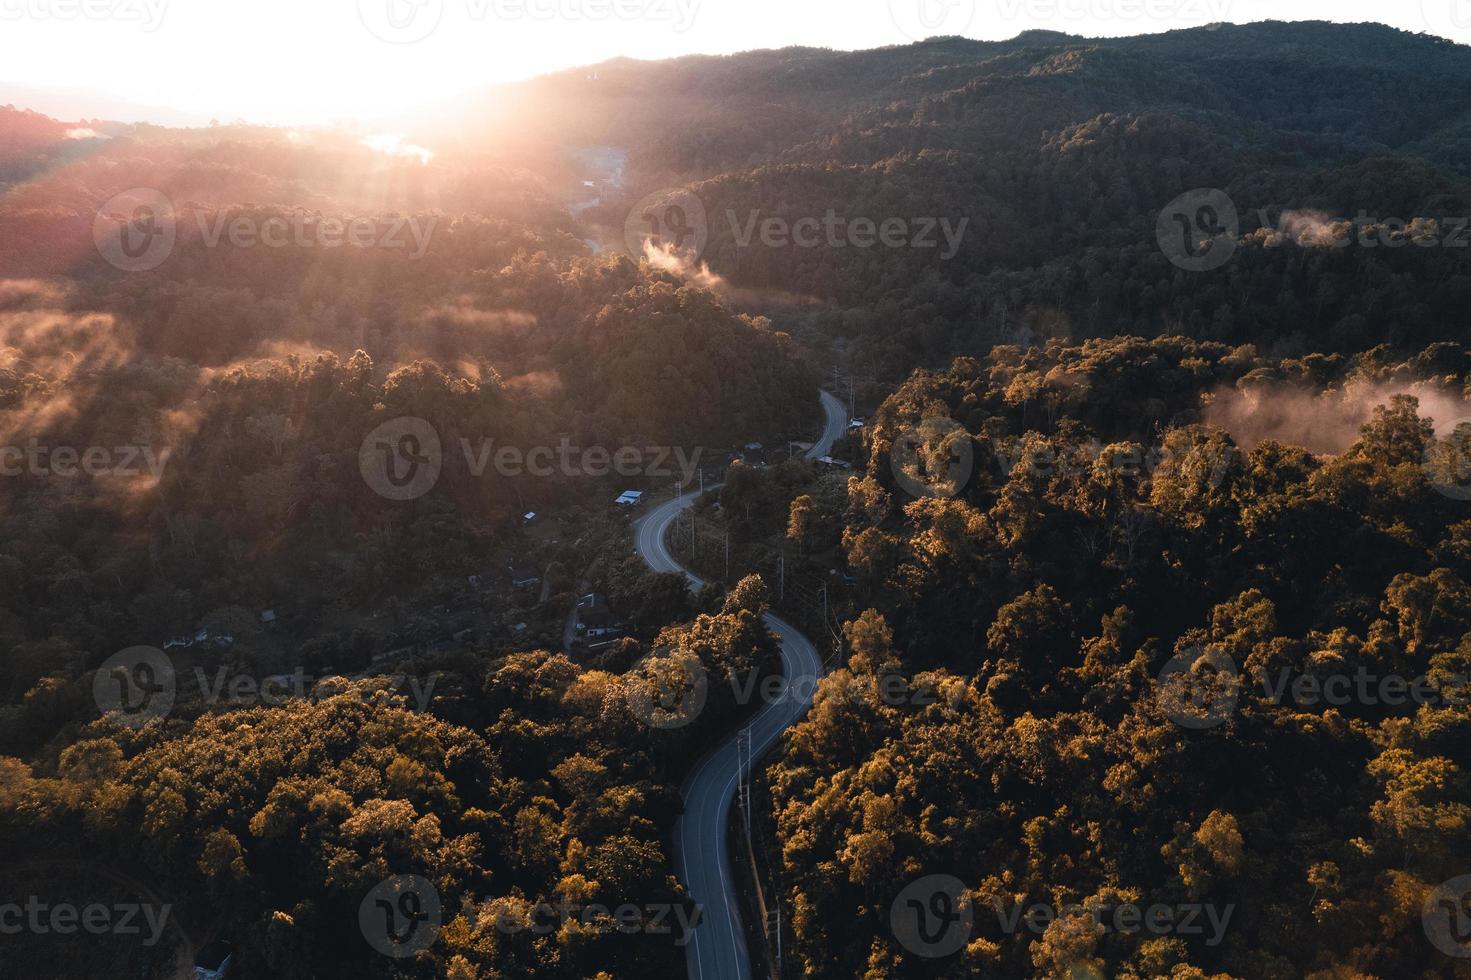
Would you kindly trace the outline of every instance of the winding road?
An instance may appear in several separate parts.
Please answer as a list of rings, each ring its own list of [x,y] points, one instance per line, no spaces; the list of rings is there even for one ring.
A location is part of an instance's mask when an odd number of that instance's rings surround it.
[[[739,901],[726,830],[740,772],[739,732],[733,732],[698,763],[682,789],[684,811],[675,828],[675,863],[692,899],[703,910],[686,950],[689,976],[694,980],[752,980],[751,964],[739,915]],[[809,640],[784,621],[768,613],[765,625],[780,637],[786,695],[762,707],[747,726],[751,734],[751,757],[758,760],[808,709],[822,671],[823,658]],[[664,543],[669,526],[700,494],[690,493],[656,507],[641,519],[636,529],[636,549],[654,571],[684,573],[696,590],[705,583],[676,562]],[[822,436],[806,455],[812,460],[829,454],[835,441],[845,433],[849,416],[844,405],[825,391],[821,396],[826,419]]]

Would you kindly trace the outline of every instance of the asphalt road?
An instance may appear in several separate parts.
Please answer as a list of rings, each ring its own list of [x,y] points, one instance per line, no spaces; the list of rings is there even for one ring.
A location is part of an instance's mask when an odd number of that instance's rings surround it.
[[[675,865],[691,897],[704,911],[686,951],[691,980],[752,980],[751,964],[740,919],[739,902],[726,829],[739,778],[738,732],[733,731],[700,761],[681,790],[685,809],[675,828]],[[775,615],[765,616],[766,626],[781,638],[781,656],[786,683],[784,697],[763,706],[749,724],[753,757],[759,759],[808,709],[822,671],[823,658],[811,641]],[[684,572],[696,590],[705,583],[676,562],[664,543],[674,519],[699,496],[692,493],[665,503],[646,514],[636,529],[636,550],[656,572]],[[828,454],[847,428],[848,416],[844,404],[823,391],[824,433],[806,456],[815,459]]]

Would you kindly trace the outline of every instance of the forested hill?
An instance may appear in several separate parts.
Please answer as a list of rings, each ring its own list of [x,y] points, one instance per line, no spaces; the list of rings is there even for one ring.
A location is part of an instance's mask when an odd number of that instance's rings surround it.
[[[488,124],[502,113],[570,142],[627,144],[637,166],[708,174],[774,163],[872,163],[896,154],[940,148],[982,153],[1015,151],[1047,131],[1081,123],[1103,112],[1168,112],[1245,143],[1297,135],[1299,150],[1318,158],[1330,153],[1411,152],[1463,170],[1469,164],[1458,148],[1465,136],[1471,91],[1457,82],[1471,66],[1471,48],[1382,26],[1307,22],[1217,26],[1134,37],[1092,39],[1034,30],[1002,43],[943,37],[912,45],[853,52],[797,48],[647,62],[620,59],[490,91],[472,102]]]
[[[847,337],[858,371],[893,383],[914,366],[938,367],[983,345],[1130,333],[1261,344],[1288,358],[1321,348],[1348,354],[1383,341],[1408,350],[1455,336],[1449,325],[1469,298],[1455,218],[1470,214],[1471,48],[1371,24],[1268,23],[1195,29],[1133,38],[1088,39],[1035,31],[998,44],[954,38],[854,53],[801,48],[649,63],[619,60],[496,90],[447,114],[423,139],[476,143],[512,124],[520,136],[627,149],[625,186],[580,217],[620,239],[631,209],[648,192],[685,186],[700,200],[709,232],[700,258],[737,286],[809,302],[780,312],[796,337],[816,346]],[[753,215],[794,223],[832,212],[844,220],[939,219],[963,230],[956,247],[772,247],[743,233]],[[1185,191],[1220,189],[1238,214],[1240,247],[1229,265],[1203,276],[1173,266],[1156,239],[1161,213]],[[1332,248],[1302,231],[1362,215],[1369,223],[1433,219],[1442,248]]]

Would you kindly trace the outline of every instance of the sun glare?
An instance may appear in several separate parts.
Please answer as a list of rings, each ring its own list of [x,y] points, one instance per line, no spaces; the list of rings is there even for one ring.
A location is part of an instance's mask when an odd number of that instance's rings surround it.
[[[316,125],[353,120],[400,120],[478,88],[619,57],[654,59],[798,45],[849,50],[903,44],[929,36],[952,35],[995,40],[1038,28],[1085,36],[1116,36],[1286,15],[1255,0],[1161,0],[1171,17],[1150,16],[1148,3],[1130,16],[1108,0],[809,0],[796,4],[767,0],[342,0],[328,3],[268,0],[237,4],[211,0],[0,0],[0,91],[0,102],[25,103],[29,91],[87,93],[119,107],[108,118],[156,121],[169,111],[171,124],[203,124],[212,118],[284,125]],[[1366,0],[1295,0],[1290,18],[1347,21],[1389,18],[1394,27],[1471,39],[1463,17],[1439,16],[1440,4],[1407,3],[1390,13]]]

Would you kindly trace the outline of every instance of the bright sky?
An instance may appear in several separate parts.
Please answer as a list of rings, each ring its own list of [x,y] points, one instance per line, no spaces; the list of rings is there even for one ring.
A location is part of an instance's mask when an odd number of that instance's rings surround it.
[[[845,49],[877,47],[941,33],[1000,40],[1034,27],[1092,36],[1143,33],[1223,21],[1246,22],[1266,19],[1374,21],[1471,42],[1471,0],[1234,0],[0,0],[0,104],[7,103],[6,86],[89,89],[138,103],[165,106],[219,118],[290,124],[394,113],[480,86],[624,55],[646,59],[800,44]]]

